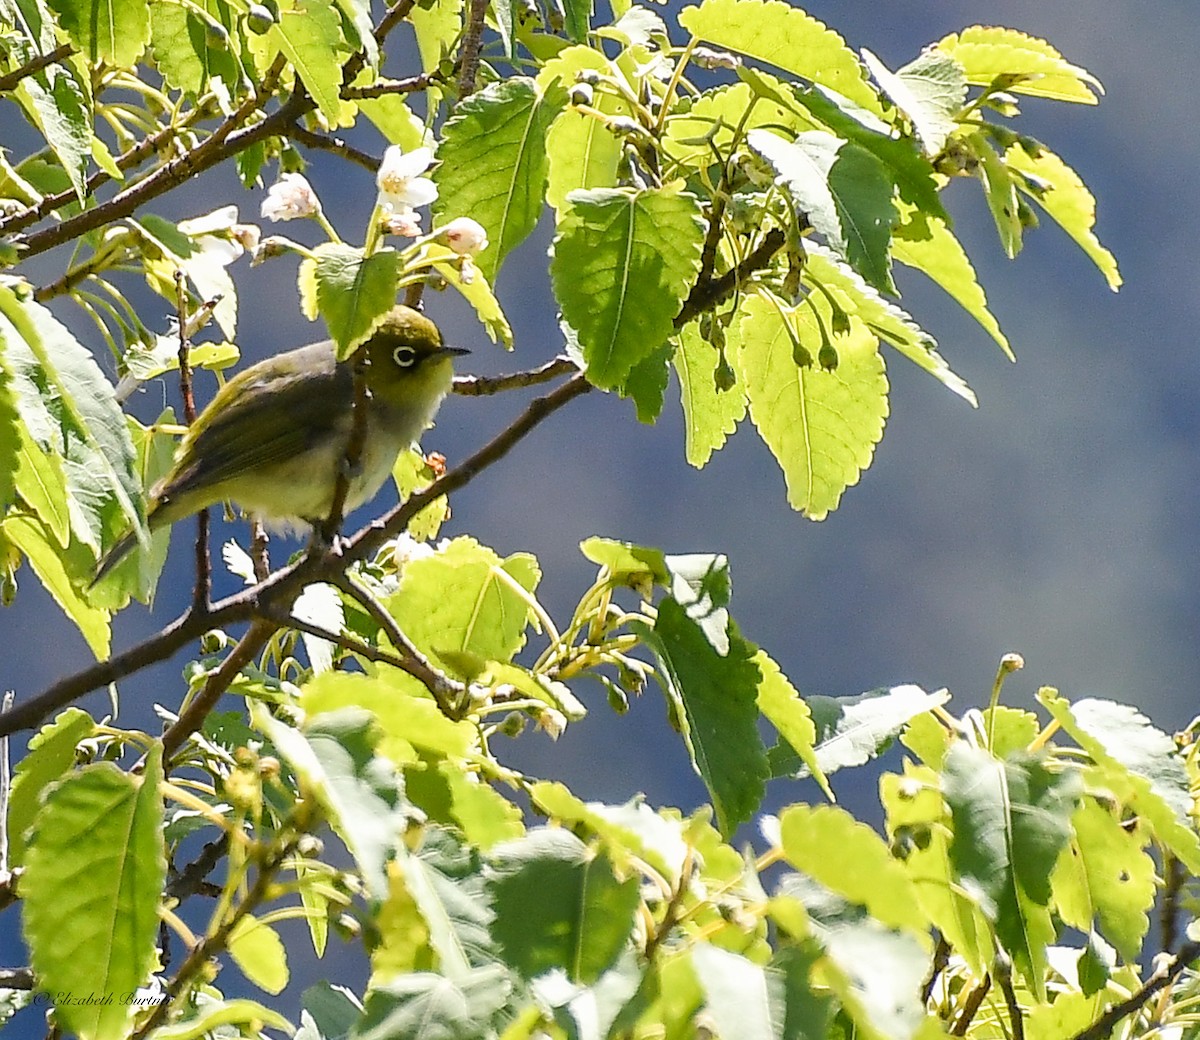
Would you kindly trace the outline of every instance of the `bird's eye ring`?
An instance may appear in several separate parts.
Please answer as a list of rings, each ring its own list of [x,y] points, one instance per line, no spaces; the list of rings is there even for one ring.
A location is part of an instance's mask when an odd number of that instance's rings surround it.
[[[394,349],[392,355],[393,359],[397,366],[404,368],[410,368],[416,363],[418,355],[416,350],[412,346],[402,345]]]

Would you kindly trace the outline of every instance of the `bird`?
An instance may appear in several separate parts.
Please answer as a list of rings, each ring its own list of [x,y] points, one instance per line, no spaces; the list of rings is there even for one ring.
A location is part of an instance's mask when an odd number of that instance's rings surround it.
[[[338,363],[332,339],[277,354],[243,370],[225,384],[185,432],[170,470],[150,491],[146,520],[151,533],[218,503],[229,500],[270,525],[316,525],[329,515],[352,431],[355,399],[354,368],[359,362],[366,391],[365,440],[348,484],[344,509],[347,513],[373,498],[391,472],[399,453],[412,445],[430,424],[452,383],[454,357],[470,351],[444,344],[439,330],[431,320],[409,306],[397,305],[386,313],[354,356]],[[136,532],[130,530],[117,541],[99,563],[92,585],[103,579],[137,544]]]

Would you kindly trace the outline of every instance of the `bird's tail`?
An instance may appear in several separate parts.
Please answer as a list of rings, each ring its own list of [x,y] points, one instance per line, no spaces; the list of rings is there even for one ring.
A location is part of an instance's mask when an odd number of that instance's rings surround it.
[[[100,561],[93,578],[89,585],[89,589],[93,588],[127,556],[138,544],[135,530],[131,530],[124,535],[114,544]]]

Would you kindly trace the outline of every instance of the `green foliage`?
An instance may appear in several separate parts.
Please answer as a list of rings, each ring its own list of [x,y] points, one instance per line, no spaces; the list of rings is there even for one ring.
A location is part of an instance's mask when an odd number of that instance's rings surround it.
[[[1199,783],[1194,726],[1174,740],[1128,706],[1041,691],[1039,714],[999,705],[1004,664],[987,710],[951,714],[949,693],[903,684],[846,697],[808,692],[738,628],[729,559],[590,537],[580,547],[597,572],[564,619],[539,600],[543,568],[532,551],[498,552],[466,534],[432,545],[459,489],[550,414],[590,388],[631,398],[639,421],[656,422],[677,374],[688,462],[702,467],[747,418],[779,463],[793,508],[822,520],[870,465],[892,406],[884,344],[974,405],[974,394],[898,297],[893,263],[925,273],[1012,356],[938,193],[954,178],[977,178],[1005,253],[1015,257],[1041,211],[1063,227],[1114,290],[1121,274],[1095,234],[1095,202],[1079,177],[1046,146],[1012,129],[1019,94],[1091,105],[1100,85],[1047,43],[1011,30],[977,26],[946,37],[895,71],[782,0],[705,0],[677,17],[620,0],[611,25],[586,2],[392,5],[377,23],[368,2],[0,0],[0,87],[42,139],[33,155],[0,157],[0,392],[0,588],[7,603],[25,562],[104,663],[0,715],[5,732],[36,729],[1,790],[0,904],[16,899],[34,987],[54,996],[53,1029],[89,1040],[180,1040],[296,1031],[299,1037],[636,1040],[705,1036],[795,1039],[1194,1034],[1195,980],[1181,973],[1195,946],[1175,943],[1176,965],[1155,968],[1150,914],[1187,907],[1200,859],[1192,793]],[[260,539],[225,545],[222,562],[251,588],[211,604],[199,579],[191,610],[136,647],[110,658],[112,612],[152,594],[167,536],[94,588],[95,563],[127,532],[148,543],[143,493],[171,463],[174,411],[144,428],[121,410],[139,382],[237,361],[239,259],[298,263],[298,303],[348,357],[397,299],[453,287],[496,343],[517,346],[499,273],[541,221],[554,238],[547,273],[561,316],[566,357],[510,376],[460,378],[464,395],[556,383],[484,448],[456,467],[413,448],[391,468],[405,505],[275,571]],[[512,767],[508,741],[585,726],[600,691],[619,714],[638,696],[658,696],[679,740],[660,749],[699,776],[706,803],[690,814],[638,798],[610,805]],[[147,209],[163,193],[230,164],[248,189],[277,172],[262,219],[313,219],[323,240],[311,247],[243,222],[233,204],[176,224]],[[69,702],[190,647],[181,690],[160,692],[163,735],[118,729]],[[378,172],[376,204],[359,236],[335,227],[300,171],[328,154]],[[295,999],[283,920],[300,917],[331,978]],[[877,763],[881,829],[831,803],[846,771]],[[67,304],[93,323],[119,385],[50,308]],[[422,73],[393,81],[388,50],[411,29]],[[358,943],[370,976],[347,979],[332,958],[341,940]],[[179,329],[130,304],[130,285],[168,301]],[[0,988],[0,1022],[27,999]],[[144,1002],[85,1002],[86,989]],[[249,985],[273,1003],[224,995]]]

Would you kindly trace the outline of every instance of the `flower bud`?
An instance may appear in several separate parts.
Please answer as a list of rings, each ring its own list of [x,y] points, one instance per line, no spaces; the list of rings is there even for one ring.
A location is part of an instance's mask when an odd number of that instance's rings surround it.
[[[272,26],[276,24],[276,20],[269,8],[259,3],[250,3],[246,18],[247,26],[251,32],[257,35],[262,35],[269,31]]]
[[[322,210],[318,197],[305,177],[298,173],[283,173],[275,184],[269,188],[267,198],[263,201],[260,211],[262,218],[274,221],[283,221],[311,217]]]
[[[457,217],[444,227],[442,234],[448,246],[457,255],[477,255],[488,247],[488,241],[485,228],[471,217]]]
[[[590,85],[581,83],[575,85],[570,92],[570,104],[577,106],[582,105],[587,106],[591,106],[594,100],[594,90]]]

